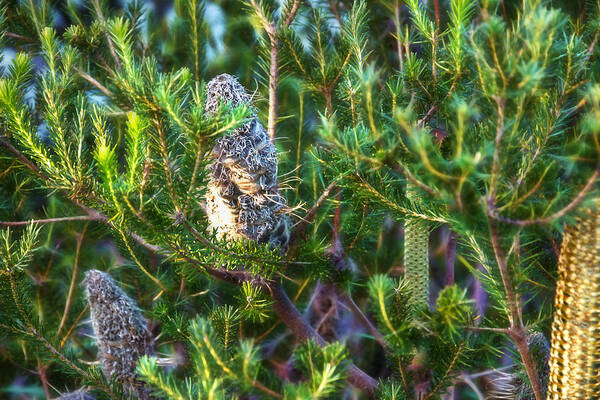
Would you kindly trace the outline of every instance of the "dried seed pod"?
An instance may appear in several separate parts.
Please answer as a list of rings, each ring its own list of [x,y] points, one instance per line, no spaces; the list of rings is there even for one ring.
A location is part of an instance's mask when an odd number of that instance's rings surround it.
[[[567,228],[562,242],[558,270],[558,278],[555,299],[555,308],[552,332],[548,400],[581,399],[600,399],[600,211],[590,211],[586,217],[579,219],[576,225]]]
[[[211,166],[211,174],[206,197],[208,218],[210,227],[216,230],[219,236],[255,241],[261,243],[269,243],[272,249],[278,247],[285,252],[289,241],[289,219],[285,213],[286,207],[285,199],[279,193],[277,175],[277,152],[266,131],[252,109],[250,120],[230,135],[219,139],[213,150],[215,160]],[[227,74],[223,74],[214,78],[208,83],[205,110],[207,116],[216,113],[221,103],[236,106],[243,104],[251,105],[251,98],[236,78]]]
[[[57,400],[95,400],[95,398],[82,389],[81,389],[74,392],[65,393],[60,396]]]
[[[114,281],[110,275],[97,270],[91,270],[86,273],[84,281],[91,314],[91,318],[98,345],[98,358],[101,363],[105,376],[123,383],[138,399],[151,399],[150,392],[136,378],[135,371],[137,362],[141,356],[153,353],[152,338],[147,326],[147,322],[134,302]]]

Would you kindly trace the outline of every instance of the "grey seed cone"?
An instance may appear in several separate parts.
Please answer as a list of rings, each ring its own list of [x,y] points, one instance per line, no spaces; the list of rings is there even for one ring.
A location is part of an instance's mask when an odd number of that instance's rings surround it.
[[[245,239],[262,243],[269,243],[272,249],[278,247],[285,252],[289,241],[289,217],[285,214],[286,206],[285,200],[279,193],[277,175],[277,152],[266,131],[253,110],[250,121],[237,129],[230,135],[219,139],[213,150],[215,160],[211,166],[211,174],[206,197],[208,219],[210,227],[216,230],[219,236],[237,239]],[[243,104],[251,105],[251,99],[242,85],[231,75],[223,74],[214,78],[208,83],[205,110],[207,116],[216,113],[222,103],[237,106]]]
[[[95,400],[95,398],[83,390],[82,391],[81,389],[74,392],[65,393],[63,394],[58,398],[55,400]]]
[[[147,330],[147,321],[142,315],[136,304],[114,281],[110,275],[97,270],[91,270],[86,273],[84,281],[91,314],[92,323],[98,346],[98,359],[101,363],[105,376],[121,382],[140,399],[151,399],[149,392],[136,378],[135,372],[137,362],[141,356],[153,353],[151,333]]]

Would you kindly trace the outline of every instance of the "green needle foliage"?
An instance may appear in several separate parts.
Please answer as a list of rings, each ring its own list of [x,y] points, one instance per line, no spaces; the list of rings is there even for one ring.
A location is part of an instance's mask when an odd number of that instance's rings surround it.
[[[600,1],[519,0],[327,0],[178,0],[174,2],[0,0],[0,398],[169,399],[478,399],[493,396],[533,400],[545,399],[558,257],[563,228],[598,203],[600,164]],[[100,276],[108,289],[91,291],[86,276]]]

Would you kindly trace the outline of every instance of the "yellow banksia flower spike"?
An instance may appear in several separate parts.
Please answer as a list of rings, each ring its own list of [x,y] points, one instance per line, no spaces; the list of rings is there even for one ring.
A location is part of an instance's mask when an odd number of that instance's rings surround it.
[[[596,399],[600,398],[600,211],[589,211],[587,216],[580,218],[576,224],[567,228],[563,239],[559,261],[555,303],[555,310],[552,331],[548,400],[559,400]]]

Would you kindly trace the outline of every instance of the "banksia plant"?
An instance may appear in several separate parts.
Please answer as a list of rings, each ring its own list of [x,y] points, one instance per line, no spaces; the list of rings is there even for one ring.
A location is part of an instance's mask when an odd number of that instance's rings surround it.
[[[558,270],[558,277],[555,300],[555,312],[552,327],[552,335],[550,365],[550,379],[548,389],[548,399],[591,399],[600,397],[600,377],[599,373],[600,357],[600,338],[598,334],[600,326],[600,212],[596,207],[567,228],[562,242]]]
[[[432,400],[489,398],[494,394],[491,382],[499,369],[507,374],[504,395],[519,400],[600,397],[597,391],[596,260],[597,213],[584,213],[599,195],[600,159],[600,2],[585,0],[327,0],[18,1],[0,0],[0,397],[11,400],[85,396],[101,399],[357,399]],[[552,333],[552,378],[548,384],[548,350],[545,340]]]
[[[91,270],[86,273],[84,282],[90,311],[92,324],[98,348],[97,358],[106,377],[126,384],[126,388],[132,392],[136,398],[145,399],[151,399],[149,392],[137,379],[135,373],[138,361],[142,356],[153,354],[153,343],[151,335],[148,329],[148,324],[135,303],[114,281],[108,274],[97,270]]]
[[[219,139],[212,152],[215,159],[211,167],[211,172],[206,199],[209,225],[221,235],[236,239],[245,239],[260,243],[267,243],[272,248],[286,249],[289,241],[289,220],[286,214],[286,203],[284,197],[279,193],[277,171],[277,152],[266,131],[258,119],[249,96],[236,78],[227,74],[223,74],[214,78],[207,84],[206,105],[206,113],[210,115],[215,114],[220,106],[238,107],[243,106],[250,108],[250,117],[248,121],[229,135]]]

